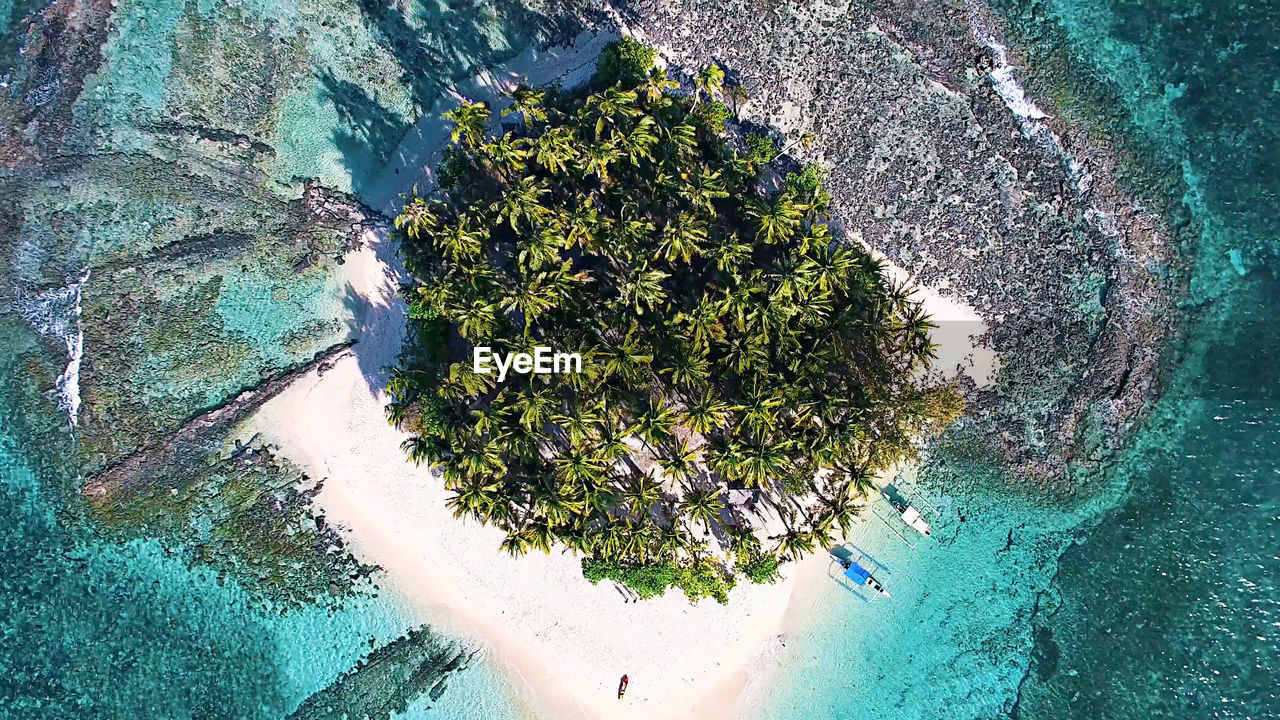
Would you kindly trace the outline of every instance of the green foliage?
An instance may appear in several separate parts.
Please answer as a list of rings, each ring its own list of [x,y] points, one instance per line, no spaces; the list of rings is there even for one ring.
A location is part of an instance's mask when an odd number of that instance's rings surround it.
[[[596,585],[603,580],[611,580],[625,585],[635,591],[641,600],[660,596],[673,586],[681,589],[692,603],[707,596],[724,605],[728,600],[728,593],[735,584],[732,577],[726,575],[718,565],[707,559],[698,560],[679,565],[666,561],[649,564],[624,563],[616,560],[597,557],[586,557],[582,562],[584,577]]]
[[[780,579],[779,570],[779,560],[777,555],[763,553],[760,541],[749,528],[731,527],[726,529],[730,539],[730,549],[735,559],[735,571],[744,575],[754,584],[771,584]]]
[[[437,183],[443,189],[450,189],[455,187],[460,178],[465,177],[469,169],[466,155],[453,146],[444,150],[441,161],[437,168]]]
[[[647,598],[677,585],[691,598],[725,599],[738,571],[764,582],[776,576],[778,556],[796,557],[829,543],[835,528],[847,528],[875,470],[911,453],[916,436],[952,406],[910,382],[931,357],[928,319],[903,289],[885,282],[879,264],[860,249],[835,243],[823,220],[830,202],[816,166],[789,176],[781,192],[759,194],[759,164],[740,155],[718,136],[727,109],[716,100],[723,74],[703,72],[695,99],[672,96],[664,73],[647,71],[653,57],[624,40],[601,65],[602,75],[619,78],[593,94],[568,95],[520,88],[512,101],[538,113],[520,137],[469,138],[463,130],[446,158],[450,180],[434,198],[412,198],[396,223],[412,284],[405,289],[417,342],[427,342],[424,326],[444,324],[444,358],[411,345],[388,386],[388,418],[414,433],[404,445],[412,461],[438,465],[455,515],[494,524],[507,533],[501,547],[514,555],[563,545],[583,555],[587,578],[622,581]],[[766,553],[747,527],[733,530],[736,572],[696,537],[738,521],[726,490],[753,487],[789,528]],[[582,373],[561,375],[475,374],[470,350],[478,345],[503,354],[543,346],[583,355]]]
[[[748,150],[747,158],[755,165],[763,165],[772,161],[778,155],[778,149],[774,140],[766,136],[752,133],[746,136],[745,140]]]
[[[773,554],[764,554],[756,552],[737,563],[736,568],[752,582],[756,584],[771,584],[780,580],[779,569],[779,558]]]
[[[626,87],[633,87],[640,84],[654,65],[657,56],[656,50],[641,43],[630,37],[625,37],[619,41],[611,43],[602,51],[594,81],[595,86],[603,88],[621,84]]]
[[[606,579],[621,583],[635,591],[640,599],[649,599],[660,596],[670,587],[677,584],[681,575],[680,571],[668,563],[645,565],[624,564],[614,560],[589,557],[582,560],[584,577],[594,584]]]
[[[723,132],[725,124],[732,118],[733,114],[729,107],[720,101],[713,101],[700,104],[696,109],[694,113],[701,129],[712,134],[719,134]]]
[[[674,585],[680,588],[692,603],[706,597],[714,598],[719,604],[727,604],[729,592],[735,584],[733,577],[726,574],[717,563],[705,558],[679,568]]]

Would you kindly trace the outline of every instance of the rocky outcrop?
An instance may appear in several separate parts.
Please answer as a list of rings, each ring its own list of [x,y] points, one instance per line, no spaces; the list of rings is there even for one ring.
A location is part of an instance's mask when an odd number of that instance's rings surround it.
[[[800,8],[781,3],[750,1],[676,3],[665,0],[637,0],[618,5],[618,19],[687,71],[716,61],[751,97],[740,112],[745,118],[785,130],[790,153],[828,166],[835,218],[850,239],[870,244],[929,285],[977,309],[989,326],[986,342],[1000,354],[1001,372],[992,389],[969,391],[970,411],[985,444],[1034,478],[1062,480],[1072,463],[1100,461],[1120,441],[1153,395],[1160,351],[1172,326],[1176,278],[1160,220],[1115,186],[1105,149],[1055,139],[1048,119],[1001,96],[1012,76],[984,30],[991,22],[978,7],[953,2],[924,7],[908,2],[876,4],[816,2]],[[809,150],[797,140],[806,132],[817,138]]]

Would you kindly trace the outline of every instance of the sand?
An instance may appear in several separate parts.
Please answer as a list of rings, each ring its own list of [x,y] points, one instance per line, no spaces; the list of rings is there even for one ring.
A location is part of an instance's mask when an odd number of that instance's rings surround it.
[[[406,436],[383,419],[385,369],[396,362],[405,329],[404,306],[395,293],[402,273],[390,240],[369,231],[364,248],[348,255],[342,272],[352,298],[350,324],[359,344],[325,371],[309,373],[263,407],[251,421],[252,428],[325,484],[317,499],[318,511],[341,530],[357,556],[384,569],[377,581],[433,623],[488,647],[516,689],[540,717],[609,718],[728,717],[734,713],[747,686],[768,681],[788,629],[798,622],[795,609],[818,582],[826,582],[828,559],[821,555],[785,567],[785,580],[765,587],[743,583],[732,591],[728,606],[706,599],[692,606],[679,591],[647,602],[631,602],[609,581],[594,587],[581,576],[579,558],[557,551],[512,559],[499,551],[501,531],[454,518],[445,505],[446,492],[428,468],[409,465],[399,445]],[[497,100],[496,92],[527,76],[535,85],[557,80],[569,86],[590,77],[595,56],[609,36],[582,36],[574,48],[546,53],[527,52],[502,69],[485,74],[458,91],[470,99]],[[414,183],[423,189],[433,185],[427,170],[448,133],[437,116],[457,100],[448,98],[409,133],[371,200],[388,214],[395,214],[398,194]],[[920,297],[932,311],[982,326],[972,310],[948,301],[939,292],[923,291]],[[973,343],[964,333],[943,339],[948,361],[974,355]],[[616,699],[616,689],[623,673],[632,680],[624,701]],[[964,370],[983,378],[990,368],[971,363]]]
[[[500,531],[453,518],[445,503],[447,494],[428,468],[409,465],[398,445],[407,436],[386,423],[382,409],[385,399],[366,372],[381,380],[380,368],[394,362],[403,328],[403,309],[394,295],[393,271],[377,254],[384,247],[376,243],[347,257],[346,272],[350,290],[367,300],[352,319],[361,332],[357,352],[339,359],[327,372],[307,375],[267,404],[254,416],[254,429],[325,483],[316,504],[328,521],[342,529],[358,556],[383,568],[379,584],[410,599],[430,620],[491,646],[519,690],[550,717],[710,717],[708,703],[725,715],[750,674],[750,659],[784,632],[783,619],[795,583],[793,578],[772,586],[745,585],[734,590],[728,606],[707,599],[693,606],[678,592],[647,602],[631,603],[609,582],[594,587],[581,576],[579,559],[556,551],[514,559],[499,552]],[[617,681],[625,672],[632,682],[624,702],[616,700]]]

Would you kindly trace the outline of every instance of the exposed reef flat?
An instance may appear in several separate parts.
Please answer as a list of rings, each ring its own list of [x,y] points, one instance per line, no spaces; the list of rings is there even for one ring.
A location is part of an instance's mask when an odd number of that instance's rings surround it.
[[[397,194],[424,180],[444,129],[434,116],[458,94],[538,73],[536,63],[473,76],[519,54],[581,70],[586,60],[547,46],[574,36],[583,24],[630,30],[661,46],[675,68],[696,68],[716,60],[751,93],[742,115],[786,130],[789,155],[826,162],[840,226],[990,325],[989,343],[1001,360],[994,387],[969,389],[973,443],[1058,486],[1072,464],[1103,459],[1148,400],[1179,277],[1168,256],[1161,223],[1119,188],[1107,153],[1047,118],[1009,106],[1011,73],[974,23],[996,24],[969,4],[813,4],[800,11],[776,2],[634,2],[599,11],[592,3],[463,3],[432,23],[393,4],[304,2],[293,12],[177,2],[154,12],[131,0],[77,4],[59,0],[33,9],[4,37],[6,94],[0,100],[0,246],[4,320],[31,328],[6,376],[26,401],[5,426],[40,429],[22,447],[38,463],[55,448],[68,460],[39,479],[90,520],[100,508],[74,506],[127,486],[148,502],[110,507],[118,520],[142,519],[118,536],[158,538],[187,561],[247,587],[298,580],[288,606],[332,593],[329,583],[276,575],[255,558],[305,559],[293,572],[325,567],[356,576],[358,566],[304,564],[335,547],[337,531],[312,514],[312,500],[353,531],[355,549],[381,549],[400,589],[512,652],[513,676],[545,661],[521,650],[569,633],[578,592],[607,608],[592,628],[607,639],[610,620],[642,622],[598,652],[607,657],[645,657],[654,640],[643,628],[689,612],[681,598],[628,613],[610,587],[587,588],[570,557],[510,567],[504,596],[476,609],[480,576],[493,583],[492,559],[451,566],[449,555],[497,544],[478,527],[452,528],[436,481],[405,463],[379,412],[381,371],[398,344],[397,299],[348,284],[375,252],[362,241],[381,224],[373,209],[393,212]],[[706,650],[635,684],[636,701],[656,687],[689,702],[715,685],[693,713],[731,708],[754,653],[774,650],[790,587],[718,615]],[[351,393],[316,399],[323,409],[368,430],[373,441],[316,427],[317,414],[288,414],[295,437],[278,453],[257,443],[226,447],[241,412],[217,413],[241,396],[266,398],[276,378],[353,335],[383,352],[343,359],[325,383]],[[563,656],[585,694],[607,699],[615,669],[591,668],[584,654]],[[302,538],[284,548],[225,541],[249,526]],[[310,374],[268,405],[315,409],[298,399],[317,377]],[[192,417],[226,421],[199,442],[183,445]],[[232,532],[213,544],[191,531],[211,519]],[[416,526],[447,528],[428,555],[412,543],[435,540]],[[397,707],[395,693],[358,707]],[[520,580],[540,589],[535,603],[520,593]],[[395,250],[383,245],[376,281]],[[358,462],[369,451],[381,453],[384,465]],[[72,379],[81,404],[62,401]],[[330,452],[349,450],[340,463],[326,464]],[[182,483],[163,482],[175,467]]]
[[[656,44],[680,67],[698,67],[716,61],[751,94],[741,115],[788,131],[792,153],[827,164],[835,214],[847,234],[872,246],[923,282],[975,308],[990,326],[987,342],[1002,360],[997,382],[989,391],[970,393],[970,412],[982,443],[1035,476],[1060,488],[1070,466],[1106,458],[1153,396],[1159,353],[1172,326],[1179,283],[1161,221],[1114,182],[1114,162],[1105,149],[1062,131],[1055,139],[1050,118],[1021,117],[998,91],[1014,77],[992,45],[996,23],[979,5],[953,2],[924,7],[914,3],[813,3],[801,9],[784,3],[744,1],[683,3],[641,0],[623,4],[618,14],[628,29]],[[808,131],[816,136],[808,151],[797,140]]]

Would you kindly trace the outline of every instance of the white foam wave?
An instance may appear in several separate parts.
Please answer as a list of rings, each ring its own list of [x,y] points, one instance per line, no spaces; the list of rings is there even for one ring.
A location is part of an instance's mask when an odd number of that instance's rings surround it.
[[[1008,50],[996,37],[984,21],[980,6],[976,0],[969,0],[968,4],[971,27],[976,38],[993,52],[995,67],[988,74],[992,81],[994,88],[1004,103],[1021,121],[1035,121],[1050,117],[1026,96],[1025,90],[1016,78],[1017,68],[1010,64],[1008,58]],[[1038,123],[1031,122],[1032,127],[1043,127]]]
[[[68,281],[65,287],[40,293],[22,300],[17,308],[23,320],[39,334],[48,339],[62,341],[65,345],[68,359],[66,367],[56,382],[60,407],[66,412],[72,427],[77,425],[81,402],[79,375],[83,350],[83,331],[81,323],[81,311],[82,289],[90,276],[90,269],[85,269],[77,279]]]
[[[1043,111],[1027,96],[1024,88],[1017,80],[1017,68],[1009,63],[1007,49],[985,23],[979,0],[968,0],[970,25],[975,37],[992,52],[995,67],[988,74],[998,95],[1018,120],[1026,136],[1049,146],[1062,161],[1071,187],[1081,196],[1087,194],[1093,183],[1093,177],[1084,164],[1064,149],[1060,137],[1041,121],[1052,117]],[[1117,232],[1114,219],[1093,207],[1089,215],[1090,222],[1102,232],[1113,237]]]
[[[1037,120],[1050,117],[1027,97],[1025,91],[1016,78],[1017,69],[1008,63],[1006,47],[996,42],[988,42],[988,46],[996,56],[997,64],[989,73],[997,93],[1014,114],[1023,120]]]

